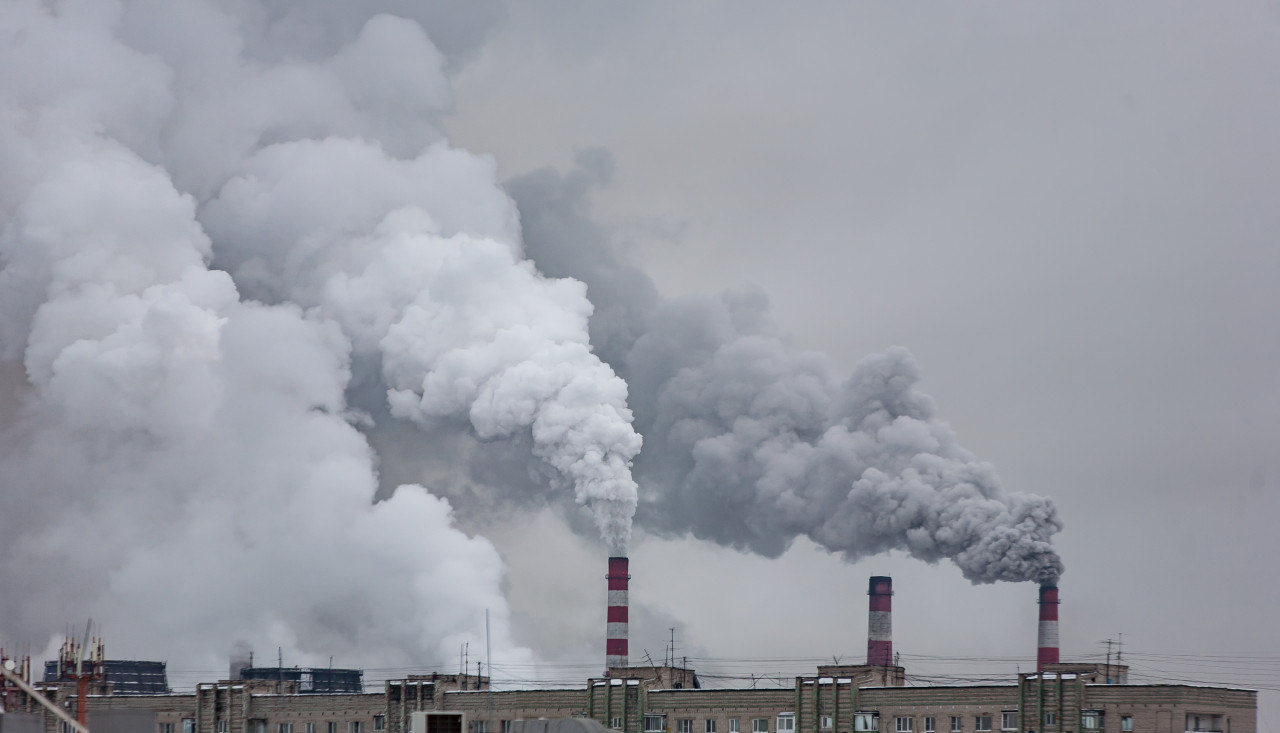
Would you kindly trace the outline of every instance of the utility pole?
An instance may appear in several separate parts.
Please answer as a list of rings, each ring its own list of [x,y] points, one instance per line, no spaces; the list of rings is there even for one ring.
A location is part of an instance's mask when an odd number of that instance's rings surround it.
[[[1123,642],[1123,632],[1118,632],[1119,638],[1117,648],[1116,663],[1117,667],[1122,666],[1122,659],[1121,661]],[[1119,676],[1120,670],[1117,670],[1117,677]]]
[[[492,725],[493,715],[492,665],[490,629],[490,618],[489,609],[486,609],[485,617],[486,623],[486,660],[490,669],[490,681],[488,685],[488,726],[490,729],[489,733],[502,733],[500,732],[495,732]]]
[[[1111,657],[1112,641],[1109,637],[1105,642],[1107,647],[1106,666],[1106,684],[1112,684],[1111,663]]]

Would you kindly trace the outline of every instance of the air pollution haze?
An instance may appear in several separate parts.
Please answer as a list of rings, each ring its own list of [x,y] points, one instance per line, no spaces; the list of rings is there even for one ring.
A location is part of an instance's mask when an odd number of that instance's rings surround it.
[[[1049,542],[1062,525],[1048,499],[1005,491],[989,465],[973,460],[917,387],[918,365],[902,348],[871,356],[842,380],[822,355],[797,351],[771,326],[764,297],[750,291],[692,300],[663,300],[647,276],[621,258],[585,216],[584,192],[609,175],[609,156],[591,152],[571,174],[543,171],[499,185],[492,159],[452,147],[438,128],[452,101],[448,72],[472,55],[501,12],[485,2],[443,11],[409,3],[221,2],[16,0],[0,8],[0,64],[25,71],[0,80],[0,341],[16,406],[5,414],[0,502],[0,638],[43,642],[72,616],[100,619],[112,643],[137,653],[221,668],[233,644],[286,648],[292,661],[435,665],[484,633],[484,610],[492,611],[494,646],[510,663],[536,657],[511,631],[502,560],[487,539],[462,531],[468,517],[546,502],[579,504],[610,553],[625,552],[634,519],[656,534],[690,535],[772,556],[802,535],[851,559],[899,548],[929,562],[950,558],[973,582],[1054,580],[1063,569]],[[386,484],[392,476],[440,476],[434,482]],[[518,469],[484,475],[493,455]]]

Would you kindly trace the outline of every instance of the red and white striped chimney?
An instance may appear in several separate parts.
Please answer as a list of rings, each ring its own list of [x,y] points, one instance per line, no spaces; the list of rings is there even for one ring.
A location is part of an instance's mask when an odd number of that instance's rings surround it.
[[[610,557],[608,561],[608,596],[606,652],[606,669],[628,666],[628,611],[629,561],[627,557]]]
[[[1059,664],[1058,589],[1057,585],[1041,585],[1039,591],[1039,615],[1038,638],[1037,672],[1043,671],[1044,664]]]
[[[892,579],[887,576],[871,576],[869,584],[869,606],[867,656],[867,666],[893,666],[891,601],[892,597]]]

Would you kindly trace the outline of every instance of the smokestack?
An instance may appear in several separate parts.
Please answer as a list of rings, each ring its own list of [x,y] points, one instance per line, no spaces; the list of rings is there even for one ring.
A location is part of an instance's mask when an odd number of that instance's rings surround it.
[[[628,611],[629,561],[627,557],[610,557],[608,561],[609,568],[607,578],[608,584],[607,633],[606,644],[606,669],[628,666]]]
[[[1037,672],[1043,671],[1044,664],[1057,664],[1059,660],[1058,606],[1059,602],[1057,585],[1041,585],[1039,591],[1039,617],[1038,640]]]
[[[871,576],[869,584],[869,607],[867,653],[867,666],[893,666],[892,655],[892,623],[891,614],[892,580],[887,576]]]

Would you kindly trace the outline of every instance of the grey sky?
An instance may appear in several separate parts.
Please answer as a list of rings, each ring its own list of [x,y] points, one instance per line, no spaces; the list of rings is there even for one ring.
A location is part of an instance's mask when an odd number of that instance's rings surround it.
[[[594,217],[669,296],[756,284],[770,296],[776,321],[802,346],[830,353],[844,371],[869,352],[900,343],[917,355],[928,391],[967,448],[995,465],[1008,488],[1051,495],[1062,517],[1064,655],[1098,654],[1098,641],[1121,632],[1133,651],[1280,655],[1271,620],[1280,592],[1273,566],[1280,544],[1270,526],[1280,509],[1276,419],[1280,412],[1280,135],[1280,7],[1273,3],[1011,4],[981,3],[924,8],[893,5],[717,3],[610,6],[517,3],[474,62],[455,76],[456,112],[445,127],[456,144],[493,154],[504,178],[548,165],[569,171],[576,151],[601,146],[616,160],[614,177],[592,193]],[[696,543],[641,540],[633,552],[634,597],[680,619],[685,643],[714,657],[860,655],[867,574],[891,569],[898,581],[896,638],[903,652],[968,656],[1033,654],[1034,590],[1029,586],[967,586],[950,565],[929,567],[894,558],[846,566],[805,545],[772,562]],[[540,573],[508,552],[517,609],[524,577]],[[634,648],[662,646],[661,629],[637,629]],[[1264,693],[1264,724],[1280,718],[1274,693]],[[1240,669],[1238,684],[1277,684]],[[1134,663],[1158,675],[1160,662]]]

